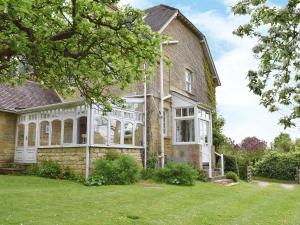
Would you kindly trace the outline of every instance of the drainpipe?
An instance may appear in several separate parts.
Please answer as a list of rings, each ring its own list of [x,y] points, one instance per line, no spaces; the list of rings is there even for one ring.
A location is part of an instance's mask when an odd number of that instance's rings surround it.
[[[145,78],[144,87],[144,138],[143,136],[144,144],[144,167],[146,170],[147,166],[147,94],[146,71],[146,62],[144,65],[144,80]]]
[[[89,177],[89,173],[90,161],[90,154],[91,138],[91,132],[92,116],[92,103],[89,107],[88,112],[87,130],[87,136],[86,153],[86,162],[85,175],[86,181]]]
[[[164,85],[163,81],[164,77],[164,70],[163,63],[164,65],[163,58],[163,43],[161,43],[160,46],[161,53],[160,66],[160,131],[161,149],[161,167],[164,168],[165,160],[164,143],[163,125],[163,120],[164,102]]]

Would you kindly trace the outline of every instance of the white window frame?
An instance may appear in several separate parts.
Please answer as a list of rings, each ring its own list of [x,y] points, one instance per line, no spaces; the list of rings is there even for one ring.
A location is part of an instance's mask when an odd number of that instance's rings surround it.
[[[192,87],[193,75],[191,70],[187,69],[185,69],[185,83],[186,87],[185,88],[187,92],[192,93]]]
[[[190,106],[188,107],[175,107],[173,111],[173,144],[176,145],[186,145],[197,144],[197,133],[196,124],[197,112],[195,107]],[[194,124],[194,141],[190,142],[178,142],[177,139],[177,131],[176,122],[179,120],[193,120]],[[183,109],[187,109],[187,116],[183,116]],[[176,113],[177,109],[181,111],[180,116],[177,116]],[[193,115],[190,115],[190,110],[188,109],[193,109]]]

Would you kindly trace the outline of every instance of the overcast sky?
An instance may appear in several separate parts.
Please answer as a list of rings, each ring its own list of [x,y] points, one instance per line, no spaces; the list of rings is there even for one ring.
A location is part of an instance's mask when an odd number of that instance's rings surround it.
[[[217,70],[223,86],[217,88],[218,112],[225,118],[226,122],[224,129],[224,133],[239,143],[244,137],[251,136],[256,136],[270,142],[282,131],[290,133],[293,138],[300,137],[300,128],[289,129],[284,131],[278,123],[280,115],[275,113],[269,113],[264,107],[259,105],[259,98],[250,93],[247,85],[246,74],[249,69],[255,69],[257,66],[257,62],[253,57],[251,50],[256,40],[246,39],[241,39],[232,35],[232,31],[239,25],[245,22],[247,18],[234,16],[230,11],[230,6],[236,0],[140,0],[121,0],[121,4],[130,4],[135,7],[143,9],[159,4],[166,4],[177,8],[195,24],[201,32],[207,36],[208,42],[213,55]],[[283,0],[273,0],[272,3],[278,5],[287,3]]]

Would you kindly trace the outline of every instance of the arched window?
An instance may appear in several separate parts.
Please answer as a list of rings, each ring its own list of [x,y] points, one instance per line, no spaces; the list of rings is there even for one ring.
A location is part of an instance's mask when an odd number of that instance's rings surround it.
[[[121,137],[121,122],[119,120],[113,119],[111,120],[110,129],[110,143],[113,144],[120,144],[121,142],[120,143]]]
[[[108,120],[106,118],[99,116],[94,118],[94,144],[107,144],[108,136]]]
[[[86,144],[87,142],[87,117],[85,116],[78,118],[77,123],[77,143],[80,144]]]
[[[40,123],[40,145],[43,146],[48,146],[49,144],[49,136],[50,130],[49,123],[48,121],[44,121]]]
[[[71,119],[66,119],[64,122],[64,143],[67,144],[72,144],[73,142],[73,120]]]
[[[33,147],[36,146],[36,124],[34,123],[30,123],[28,126],[28,145],[29,147]]]
[[[143,128],[144,128],[142,124],[137,124],[135,128],[135,146],[143,146],[143,135],[144,131]]]
[[[52,127],[51,144],[52,145],[60,145],[61,143],[61,121],[59,120],[54,120],[51,125]]]
[[[128,145],[132,145],[133,143],[133,124],[128,122],[126,122],[124,126],[124,144]]]
[[[25,128],[25,125],[23,124],[19,124],[18,127],[18,134],[17,143],[18,147],[23,147],[24,145]]]

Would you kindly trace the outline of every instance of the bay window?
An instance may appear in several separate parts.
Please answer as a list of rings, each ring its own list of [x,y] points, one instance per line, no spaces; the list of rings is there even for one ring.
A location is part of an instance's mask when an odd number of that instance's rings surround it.
[[[194,108],[189,107],[191,108],[177,108],[175,112],[175,139],[177,143],[194,143],[195,141],[195,127]]]

